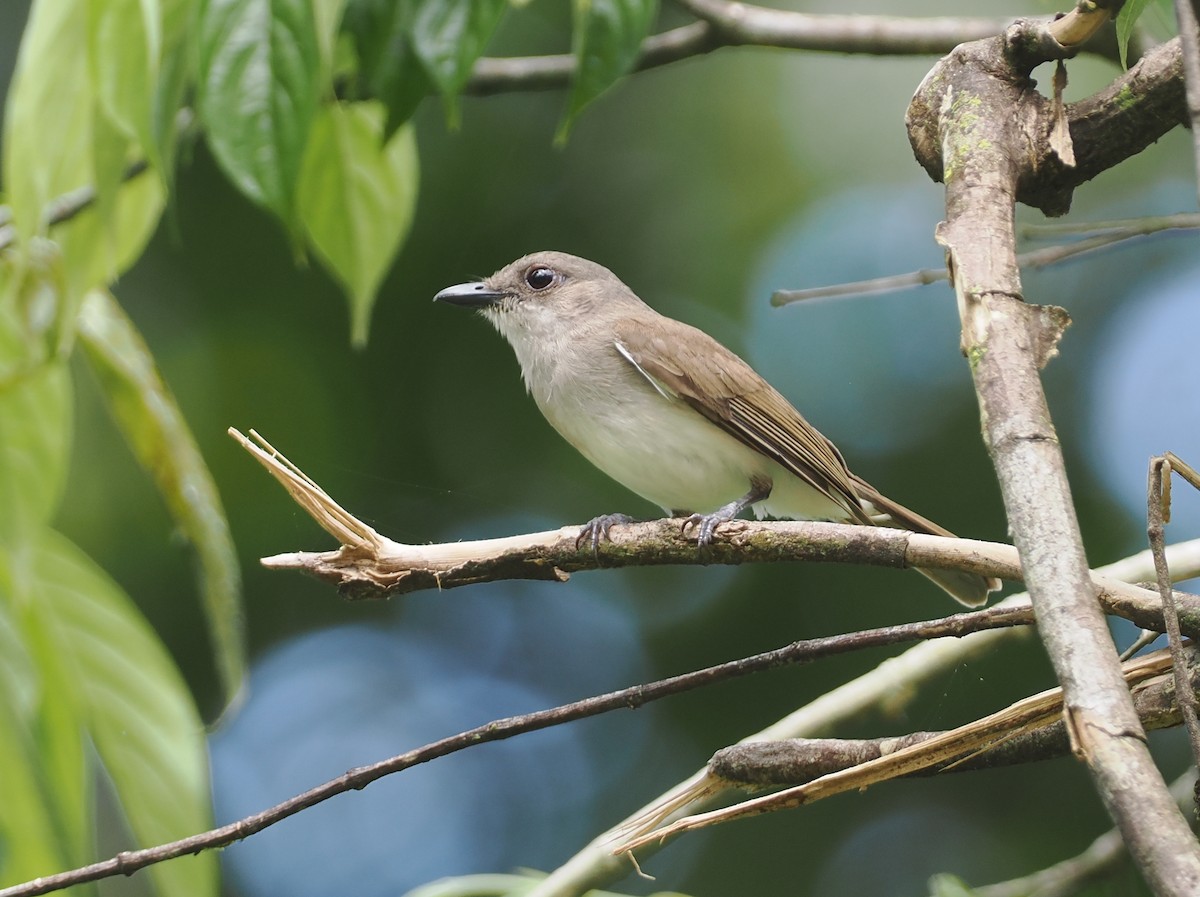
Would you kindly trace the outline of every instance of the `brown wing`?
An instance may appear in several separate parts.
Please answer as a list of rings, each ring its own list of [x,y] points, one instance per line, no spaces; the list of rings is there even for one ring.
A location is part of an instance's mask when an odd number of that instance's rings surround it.
[[[860,497],[888,516],[897,526],[915,532],[942,536],[953,537],[953,533],[914,511],[888,498],[868,483],[852,473],[853,482]]]
[[[852,476],[837,448],[805,420],[795,408],[743,360],[698,329],[656,314],[653,323],[631,318],[621,321],[616,330],[619,351],[660,390],[678,398],[740,441],[773,460],[846,509],[849,516],[863,523],[872,522],[862,509]]]

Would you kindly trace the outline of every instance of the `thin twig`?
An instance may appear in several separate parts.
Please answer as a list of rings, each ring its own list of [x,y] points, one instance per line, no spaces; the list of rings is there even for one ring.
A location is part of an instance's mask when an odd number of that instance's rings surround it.
[[[1019,237],[1034,240],[1055,236],[1096,234],[1111,231],[1127,231],[1132,236],[1155,233],[1163,230],[1200,228],[1200,213],[1185,212],[1161,216],[1142,216],[1132,218],[1054,222],[1025,223],[1016,227]]]
[[[1171,451],[1166,451],[1165,456],[1171,468],[1171,472],[1182,477],[1196,490],[1200,492],[1200,472],[1184,461]],[[1165,509],[1168,513],[1164,521],[1169,523],[1169,506]],[[1169,494],[1169,485],[1167,487]]]
[[[48,228],[68,222],[92,206],[97,201],[95,186],[86,185],[51,200],[44,211],[44,223]],[[17,233],[11,222],[12,215],[10,206],[0,206],[0,252],[16,242]],[[174,125],[180,138],[190,135],[196,128],[195,114],[186,105],[175,112]],[[145,159],[140,159],[127,164],[119,183],[127,183],[137,178],[149,169],[149,162]]]
[[[1079,241],[1031,250],[1017,255],[1018,266],[1022,269],[1047,267],[1071,259],[1090,254],[1109,247],[1125,244],[1134,239],[1170,230],[1200,228],[1200,214],[1186,213],[1179,215],[1113,222],[1080,223],[1068,226],[1077,231],[1107,231]],[[774,291],[770,303],[777,307],[801,301],[877,294],[896,291],[947,280],[949,271],[944,266],[860,281],[805,289]],[[1048,225],[1042,225],[1039,232],[1067,232],[1067,226],[1062,226],[1061,231]]]
[[[621,709],[633,709],[669,696],[770,669],[807,662],[842,653],[924,639],[958,637],[973,632],[1031,624],[1033,615],[1028,607],[997,607],[943,618],[795,642],[781,648],[658,681],[632,687],[542,711],[503,718],[376,763],[356,769],[258,813],[229,824],[173,842],[140,850],[124,852],[108,860],[2,889],[0,897],[27,897],[121,874],[128,875],[158,862],[234,843],[336,795],[363,788],[382,777],[482,743],[496,741]]]
[[[1157,584],[1163,603],[1163,614],[1169,649],[1174,659],[1174,677],[1177,697],[1195,761],[1200,765],[1200,720],[1197,716],[1196,698],[1187,664],[1177,608],[1165,553],[1165,523],[1169,519],[1171,462],[1165,455],[1151,458],[1149,465],[1147,500],[1147,531],[1155,566]]]
[[[86,185],[56,198],[47,206],[45,214],[47,226],[55,226],[68,222],[92,206],[97,199],[94,186]],[[16,242],[16,229],[10,224],[11,212],[7,207],[0,207],[0,252]],[[148,170],[149,166],[147,160],[139,160],[127,166],[121,178],[122,184],[133,180]]]

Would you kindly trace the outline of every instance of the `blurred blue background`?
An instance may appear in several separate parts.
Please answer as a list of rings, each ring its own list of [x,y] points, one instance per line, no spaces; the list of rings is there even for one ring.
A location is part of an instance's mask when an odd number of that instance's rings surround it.
[[[659,310],[701,326],[743,354],[842,447],[853,468],[892,496],[966,536],[1004,540],[1006,524],[980,431],[952,295],[945,284],[880,296],[771,308],[770,292],[939,266],[940,191],[912,161],[902,113],[932,59],[892,60],[731,49],[629,79],[586,112],[564,149],[551,146],[564,97],[558,91],[467,99],[456,133],[433,100],[417,113],[422,179],[416,225],[383,290],[366,351],[351,351],[343,299],[319,268],[297,266],[282,230],[230,189],[202,144],[179,174],[176,200],[143,260],[115,289],[153,349],[217,477],[243,561],[253,671],[246,701],[214,729],[211,744],[217,817],[227,822],[346,771],[475,725],[816,636],[952,612],[943,595],[919,577],[882,570],[805,566],[603,572],[575,575],[567,585],[500,583],[369,604],[344,604],[326,584],[260,568],[258,557],[330,542],[228,437],[226,427],[257,428],[348,508],[394,539],[418,542],[499,535],[581,522],[601,512],[656,513],[591,467],[553,433],[524,394],[510,349],[482,320],[430,303],[434,293],[537,249],[563,249],[605,263]],[[876,651],[758,677],[440,760],[313,809],[222,853],[230,895],[394,895],[442,875],[554,867],[601,830],[703,764],[711,753],[879,662]],[[676,889],[702,896],[742,893],[917,895],[932,872],[952,871],[977,884],[1032,870],[1078,851],[1109,825],[1081,765],[1067,761],[890,786],[684,838],[650,861],[657,883],[626,879],[623,890]],[[1146,459],[1166,449],[1200,462],[1200,281],[1196,235],[1173,235],[1025,276],[1028,299],[1065,306],[1075,320],[1045,378],[1094,564],[1143,548]],[[220,710],[186,547],[108,420],[81,366],[75,456],[61,527],[118,578],[163,635],[210,719]],[[869,736],[952,726],[1053,683],[1040,646],[1029,640],[957,671],[895,718],[866,717],[841,735]],[[1188,210],[1197,204],[1187,135],[1179,131],[1079,191],[1070,221]],[[510,12],[493,54],[565,51],[565,5],[543,0]],[[0,81],[7,82],[27,3],[0,3]],[[1172,539],[1198,535],[1200,496],[1178,489]],[[1111,78],[1112,67],[1087,59],[1072,64],[1070,100]],[[906,14],[1016,13],[992,4],[923,4]],[[1170,776],[1187,762],[1172,734],[1153,739]],[[790,5],[814,11],[848,11],[829,2]],[[880,1],[855,11],[896,11]],[[1131,872],[1121,893],[1140,892]]]

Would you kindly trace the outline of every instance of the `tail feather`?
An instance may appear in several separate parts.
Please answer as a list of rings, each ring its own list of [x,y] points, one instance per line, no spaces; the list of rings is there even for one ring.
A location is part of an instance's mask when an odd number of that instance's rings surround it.
[[[977,608],[986,604],[989,594],[1000,589],[1002,584],[999,580],[963,571],[934,568],[913,568],[936,584],[961,604],[969,608]]]
[[[958,570],[917,568],[919,572],[935,583],[956,600],[967,607],[979,607],[987,602],[989,593],[1001,589],[1001,583],[998,579]],[[953,533],[913,511],[888,498],[857,476],[853,476],[855,487],[861,499],[891,519],[893,526],[915,532],[943,536],[953,537]]]

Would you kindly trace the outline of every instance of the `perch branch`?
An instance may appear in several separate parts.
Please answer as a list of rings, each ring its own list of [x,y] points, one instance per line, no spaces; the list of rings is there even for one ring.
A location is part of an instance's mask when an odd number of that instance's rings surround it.
[[[668,520],[613,526],[609,539],[595,550],[577,547],[578,526],[496,539],[412,546],[386,538],[342,508],[310,478],[253,430],[250,438],[231,428],[229,434],[271,473],[318,523],[343,544],[337,551],[295,552],[264,558],[262,563],[270,569],[296,569],[337,585],[342,593],[353,598],[376,598],[427,588],[447,589],[480,582],[508,579],[548,579],[562,582],[574,571],[630,566],[797,561],[835,561],[897,567],[908,566],[963,569],[1007,579],[1022,578],[1016,550],[1003,544],[918,534],[892,528],[795,521],[755,522],[735,520],[718,528],[720,538],[700,555],[694,542],[682,536],[680,521]],[[1161,600],[1155,592],[1096,573],[1095,582],[1103,608],[1148,629],[1163,627]],[[1200,635],[1200,598],[1180,593],[1177,600],[1185,632]]]

